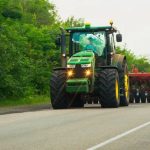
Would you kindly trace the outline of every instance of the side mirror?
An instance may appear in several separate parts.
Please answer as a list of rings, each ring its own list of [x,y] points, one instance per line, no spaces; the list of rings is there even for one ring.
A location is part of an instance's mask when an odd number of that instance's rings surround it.
[[[116,41],[118,42],[122,42],[122,34],[116,34]]]
[[[56,46],[61,46],[61,40],[60,36],[58,36],[55,41]]]

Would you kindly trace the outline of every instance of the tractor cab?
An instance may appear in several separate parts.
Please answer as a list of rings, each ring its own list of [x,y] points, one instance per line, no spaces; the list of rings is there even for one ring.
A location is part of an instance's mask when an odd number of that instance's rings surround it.
[[[83,27],[76,27],[64,29],[62,29],[62,33],[60,37],[57,40],[57,45],[61,46],[62,59],[62,63],[63,67],[66,67],[67,63],[67,57],[69,57],[69,58],[75,54],[78,53],[85,51],[90,51],[94,53],[96,59],[96,64],[100,64],[97,66],[109,65],[111,60],[110,61],[111,58],[110,57],[112,53],[115,53],[115,37],[114,33],[118,32],[117,31],[117,29],[111,25],[111,26],[91,27],[90,24],[85,24],[85,26]],[[122,41],[122,37],[121,34],[116,34],[116,40],[117,42],[121,42]],[[98,60],[100,63],[97,62]]]
[[[104,55],[104,50],[106,46],[106,39],[105,35],[106,36],[104,31],[94,32],[88,32],[82,31],[84,32],[78,31],[80,32],[73,32],[71,36],[72,41],[71,42],[72,45],[71,50],[72,48],[71,52],[75,53],[83,51],[89,50],[93,51],[96,55],[100,56]]]

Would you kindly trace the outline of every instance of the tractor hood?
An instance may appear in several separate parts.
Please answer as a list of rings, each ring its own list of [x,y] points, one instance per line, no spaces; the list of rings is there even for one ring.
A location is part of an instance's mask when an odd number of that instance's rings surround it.
[[[93,62],[95,57],[94,58],[94,53],[91,51],[81,51],[83,52],[79,52],[75,54],[68,60],[67,64],[69,65],[84,64],[91,64]]]

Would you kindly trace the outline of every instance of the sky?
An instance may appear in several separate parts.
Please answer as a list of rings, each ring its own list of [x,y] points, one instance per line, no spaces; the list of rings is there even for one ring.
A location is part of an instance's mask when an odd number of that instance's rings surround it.
[[[49,1],[54,3],[55,4],[58,11],[59,16],[64,20],[69,17],[73,16],[76,18],[84,18],[85,22],[90,22],[92,27],[93,26],[109,25],[109,19],[113,20],[114,24],[120,31],[123,36],[123,41],[122,46],[127,48],[131,50],[135,55],[140,56],[148,56],[150,59],[150,0],[49,0]]]

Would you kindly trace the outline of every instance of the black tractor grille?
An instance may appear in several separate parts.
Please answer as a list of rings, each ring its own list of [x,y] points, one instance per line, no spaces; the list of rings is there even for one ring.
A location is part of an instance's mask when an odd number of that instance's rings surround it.
[[[76,78],[80,78],[85,77],[85,71],[86,69],[81,67],[81,65],[79,64],[77,64],[74,70],[74,77]]]

